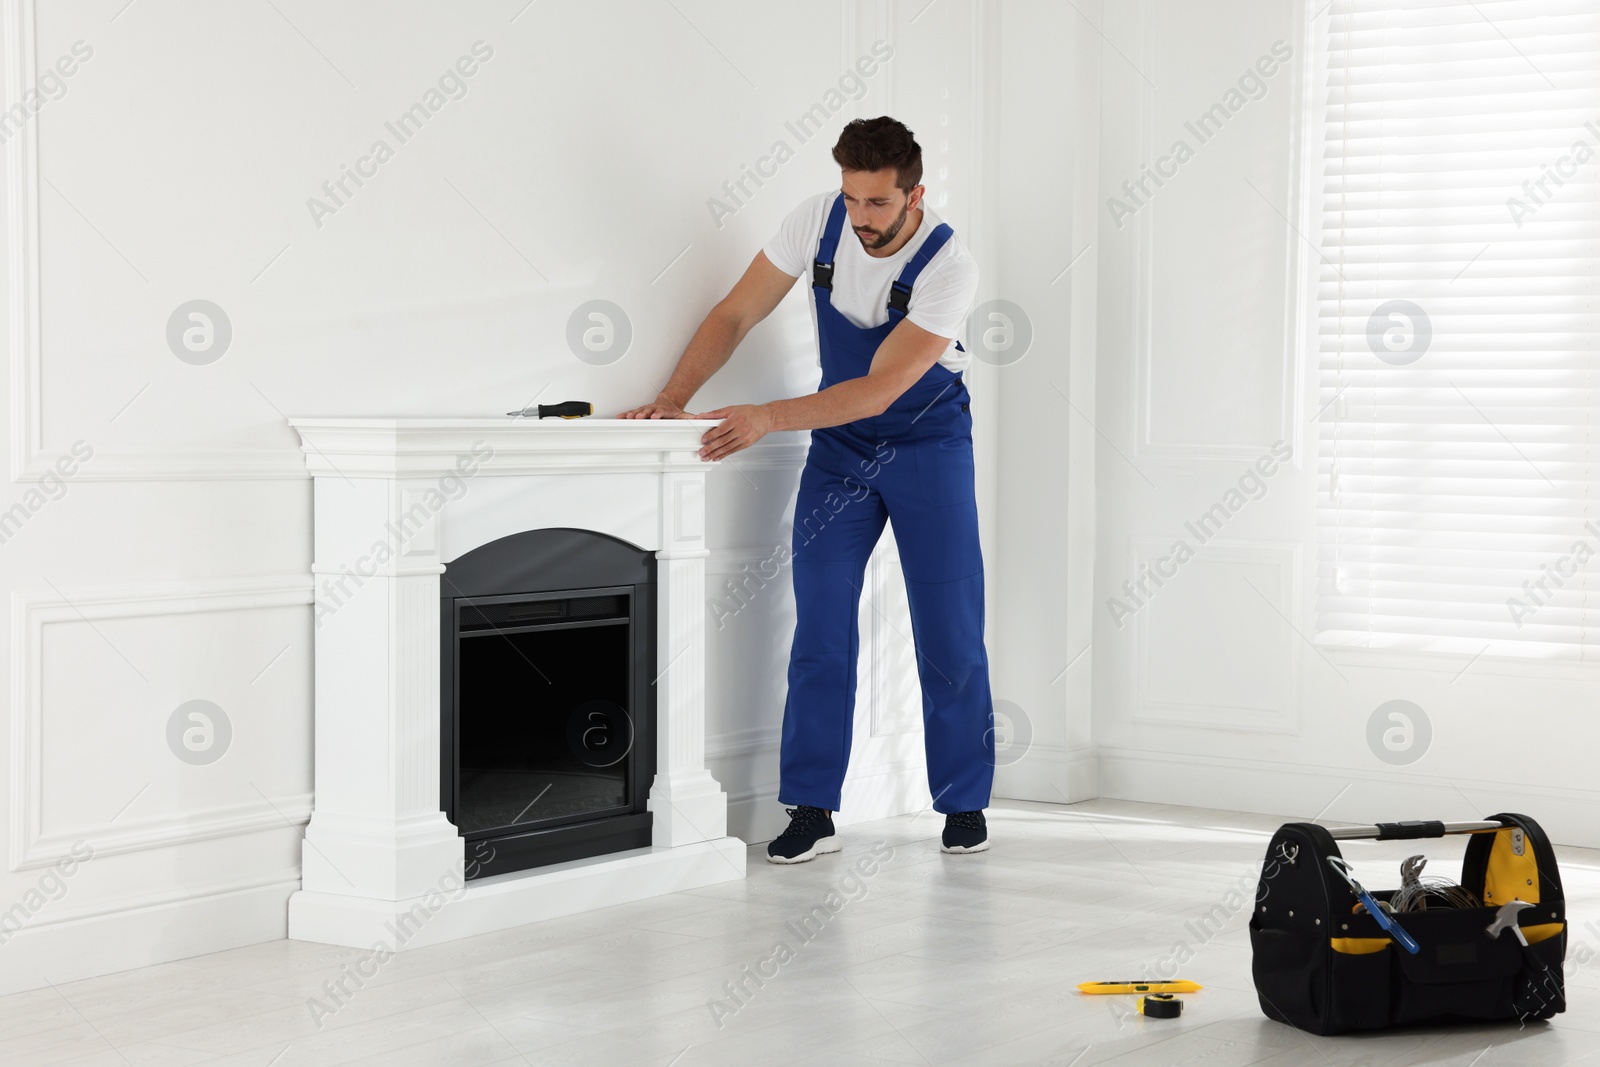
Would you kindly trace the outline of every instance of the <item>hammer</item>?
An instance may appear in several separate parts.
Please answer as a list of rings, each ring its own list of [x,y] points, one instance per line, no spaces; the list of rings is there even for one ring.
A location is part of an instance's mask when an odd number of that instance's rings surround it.
[[[1519,900],[1512,900],[1498,907],[1494,921],[1486,928],[1486,932],[1491,939],[1497,939],[1504,930],[1510,929],[1523,949],[1531,964],[1538,970],[1543,969],[1544,965],[1531,953],[1529,944],[1519,925],[1519,913],[1525,909],[1533,906],[1531,903]]]
[[[1494,921],[1485,929],[1490,939],[1497,939],[1504,930],[1510,929],[1521,947],[1524,958],[1536,978],[1559,996],[1560,988],[1548,966],[1533,951],[1519,924],[1519,912],[1535,905],[1525,901],[1513,900],[1499,906]]]

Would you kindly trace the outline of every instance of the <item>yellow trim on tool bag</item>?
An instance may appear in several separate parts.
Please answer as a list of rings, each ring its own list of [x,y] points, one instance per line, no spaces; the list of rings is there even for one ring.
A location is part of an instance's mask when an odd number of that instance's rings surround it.
[[[1330,938],[1331,948],[1336,952],[1355,955],[1376,953],[1385,949],[1390,945],[1390,939],[1386,937],[1375,938],[1357,937],[1348,937],[1344,938]]]
[[[1485,906],[1496,907],[1513,900],[1520,900],[1535,904],[1540,903],[1540,889],[1536,857],[1532,842],[1524,837],[1523,855],[1519,856],[1513,853],[1512,834],[1520,831],[1520,827],[1507,827],[1494,833],[1494,839],[1486,868],[1482,899]]]
[[[1527,926],[1521,928],[1529,944],[1535,944],[1560,934],[1564,928],[1564,923],[1560,922],[1547,923]]]

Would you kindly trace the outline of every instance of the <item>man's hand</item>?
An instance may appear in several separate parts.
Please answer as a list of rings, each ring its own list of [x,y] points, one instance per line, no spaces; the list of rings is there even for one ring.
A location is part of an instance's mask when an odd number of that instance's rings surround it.
[[[766,405],[735,405],[691,416],[697,419],[721,419],[720,424],[708,431],[702,438],[702,448],[699,454],[703,460],[718,460],[751,446],[774,429],[772,413]]]
[[[624,419],[684,419],[690,417],[680,405],[659,395],[654,401],[622,413],[618,417]]]
[[[626,419],[689,418],[684,408],[712,375],[723,366],[751,328],[768,316],[794,284],[796,277],[786,274],[771,263],[763,252],[758,252],[742,277],[725,298],[706,316],[680,359],[670,379],[652,402],[622,413],[619,417]]]

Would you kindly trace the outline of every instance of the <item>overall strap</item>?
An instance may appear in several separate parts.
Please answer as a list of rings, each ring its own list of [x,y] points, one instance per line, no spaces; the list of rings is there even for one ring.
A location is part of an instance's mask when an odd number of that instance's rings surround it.
[[[817,299],[826,301],[831,293],[835,256],[842,232],[846,211],[842,193],[834,201],[819,242],[813,266],[813,289],[818,290]]]
[[[918,250],[907,263],[898,278],[892,283],[888,300],[889,321],[896,324],[905,316],[914,284],[931,259],[944,247],[953,236],[953,231],[948,223],[941,223],[928,236]]]

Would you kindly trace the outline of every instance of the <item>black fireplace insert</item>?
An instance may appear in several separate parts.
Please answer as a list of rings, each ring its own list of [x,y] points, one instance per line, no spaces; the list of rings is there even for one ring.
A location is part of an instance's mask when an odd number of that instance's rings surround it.
[[[545,529],[514,534],[482,546],[447,564],[441,582],[441,805],[466,840],[466,876],[471,879],[651,845],[652,816],[645,806],[654,773],[655,554],[605,535],[576,529]]]

